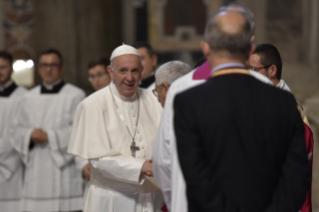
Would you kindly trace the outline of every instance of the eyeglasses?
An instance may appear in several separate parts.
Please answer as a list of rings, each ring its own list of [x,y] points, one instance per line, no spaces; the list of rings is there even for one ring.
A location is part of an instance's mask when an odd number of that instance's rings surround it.
[[[249,67],[251,71],[252,70],[257,72],[263,69],[269,69],[267,68],[271,67],[271,65],[268,66],[260,67],[259,68],[251,66]]]
[[[96,78],[100,78],[106,74],[108,73],[99,73],[95,75],[90,75],[88,79],[89,82],[90,80],[90,82],[94,80]]]
[[[39,63],[39,68],[44,69],[49,68],[49,67],[53,69],[57,69],[62,65],[58,63],[47,64],[49,63],[41,63],[40,65]]]

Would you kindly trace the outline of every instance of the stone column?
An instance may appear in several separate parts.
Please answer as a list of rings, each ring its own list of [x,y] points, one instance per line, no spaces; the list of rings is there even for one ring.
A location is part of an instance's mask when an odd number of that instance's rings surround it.
[[[313,64],[318,64],[318,55],[319,51],[318,50],[319,46],[318,44],[319,38],[318,40],[319,32],[319,1],[317,0],[311,0],[311,11],[310,9],[311,15],[310,36],[309,61],[309,62]]]
[[[4,41],[4,1],[2,0],[0,0],[0,50],[3,50],[5,48]]]
[[[135,20],[135,15],[134,0],[122,0],[122,25],[121,23],[122,28],[122,32],[123,42],[124,42],[129,45],[133,45],[135,42],[135,25],[136,27]]]

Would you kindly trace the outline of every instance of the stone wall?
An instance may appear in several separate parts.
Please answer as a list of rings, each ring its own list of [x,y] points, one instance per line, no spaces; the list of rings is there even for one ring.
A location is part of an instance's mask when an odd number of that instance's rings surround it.
[[[59,49],[63,55],[65,60],[65,69],[64,79],[68,82],[72,83],[82,88],[88,93],[93,92],[88,80],[87,65],[90,60],[97,55],[109,57],[113,48],[121,44],[121,15],[121,5],[120,1],[114,0],[103,1],[97,0],[34,0],[35,30],[34,28],[35,38],[35,51],[38,56],[45,48],[53,47]],[[40,82],[39,76],[35,81]]]

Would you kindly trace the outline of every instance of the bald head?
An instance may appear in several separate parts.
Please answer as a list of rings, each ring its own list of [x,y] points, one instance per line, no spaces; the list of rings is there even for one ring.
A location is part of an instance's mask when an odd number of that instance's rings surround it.
[[[245,20],[243,16],[238,13],[232,12],[228,11],[230,12],[222,12],[217,15],[216,16],[214,21],[216,21],[216,23],[222,32],[231,35],[239,34],[242,31],[245,24]]]
[[[251,46],[250,39],[251,41],[252,32],[251,28],[247,20],[239,13],[228,11],[221,11],[211,18],[207,24],[204,37],[210,48],[216,55],[221,52],[225,53],[226,51],[230,57],[235,58],[239,58],[242,60],[247,60],[249,51]]]
[[[226,11],[239,13],[245,17],[245,18],[248,22],[251,28],[252,32],[253,33],[254,33],[255,25],[255,21],[254,14],[247,8],[241,5],[239,5],[235,3],[232,3],[228,5],[220,8],[218,12]]]

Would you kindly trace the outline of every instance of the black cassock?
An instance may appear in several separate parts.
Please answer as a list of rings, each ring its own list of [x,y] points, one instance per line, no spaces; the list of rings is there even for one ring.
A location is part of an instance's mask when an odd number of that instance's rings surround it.
[[[297,212],[301,207],[305,199],[307,190],[311,179],[310,165],[307,159],[305,144],[304,127],[296,106],[296,101],[292,94],[256,80],[243,70],[239,72],[229,70],[224,74],[211,78],[205,83],[177,95],[174,102],[174,124],[180,163],[187,185],[188,208],[190,212],[200,211],[215,212],[257,212],[261,211],[274,212]]]

